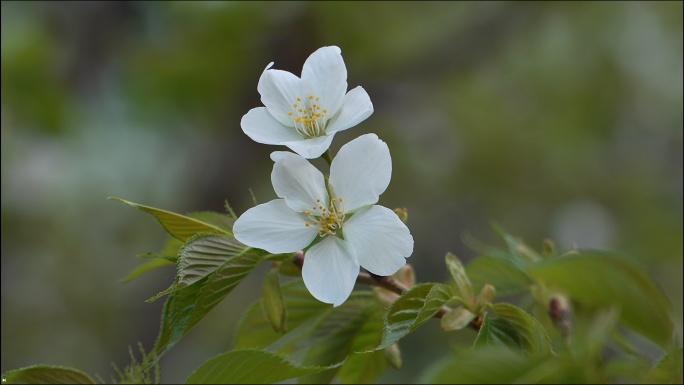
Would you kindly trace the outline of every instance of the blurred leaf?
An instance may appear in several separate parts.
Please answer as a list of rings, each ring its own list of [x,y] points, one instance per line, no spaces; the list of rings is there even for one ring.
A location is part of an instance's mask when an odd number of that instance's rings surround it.
[[[465,328],[477,315],[470,312],[467,308],[463,307],[458,307],[444,314],[441,320],[441,326],[443,330],[448,332],[453,331],[459,330]]]
[[[464,267],[458,258],[453,253],[447,253],[445,257],[445,262],[451,276],[454,281],[459,292],[458,295],[463,301],[467,307],[471,308],[474,306],[473,295],[473,289]]]
[[[284,302],[281,291],[278,268],[270,268],[267,273],[263,283],[262,300],[262,308],[265,317],[270,323],[274,330],[280,333],[285,333],[287,329],[287,316]]]
[[[498,303],[490,306],[496,316],[507,320],[517,331],[523,346],[526,351],[535,354],[540,354],[545,355],[551,353],[551,344],[550,340],[541,324],[533,317],[521,309],[513,305],[506,303]]]
[[[386,362],[392,367],[397,370],[401,369],[403,365],[403,361],[401,351],[397,342],[383,349],[384,354]]]
[[[190,217],[159,209],[134,203],[115,197],[108,198],[141,210],[154,216],[169,234],[178,239],[185,242],[194,235],[200,233],[209,233],[230,234],[227,231],[215,226]]]
[[[506,254],[500,253],[494,253],[473,259],[468,265],[466,271],[468,276],[475,285],[482,287],[486,284],[494,286],[500,295],[509,295],[521,293],[527,291],[532,282],[525,271],[524,266],[520,261],[516,262]]]
[[[476,299],[477,306],[482,306],[488,304],[492,302],[496,296],[496,291],[495,287],[489,284],[485,284],[482,288]]]
[[[188,378],[186,384],[243,384],[274,383],[302,376],[307,374],[316,373],[338,367],[341,363],[324,367],[312,366],[298,366],[288,361],[283,357],[270,352],[255,350],[234,350],[219,355],[207,361],[195,370]]]
[[[280,263],[279,269],[279,273],[285,276],[294,277],[301,277],[301,268],[294,263],[293,258],[287,258]]]
[[[683,375],[683,349],[680,347],[671,351],[662,357],[654,369],[649,373],[644,382],[647,383],[682,384]]]
[[[88,375],[78,370],[59,366],[39,365],[35,365],[10,371],[2,375],[2,383],[5,384],[96,384],[96,382]]]
[[[496,346],[501,347],[505,346],[516,349],[524,350],[523,338],[520,332],[515,328],[511,322],[503,318],[490,316],[485,313],[482,325],[475,340],[474,345],[477,348],[489,346]]]
[[[542,259],[540,255],[528,246],[521,240],[513,236],[508,233],[499,225],[495,223],[492,223],[492,226],[497,233],[506,243],[511,254],[525,261],[530,262],[536,262]]]
[[[125,277],[121,281],[126,283],[130,282],[146,272],[153,270],[160,267],[171,265],[175,265],[174,261],[168,261],[170,260],[160,257],[158,257],[140,265],[135,268]]]
[[[524,354],[501,347],[487,347],[480,349],[474,350],[455,359],[451,359],[440,363],[427,370],[418,381],[418,383],[449,384],[478,384],[482,383],[495,384],[516,383],[516,380],[535,368],[540,360]]]
[[[544,281],[548,285],[560,288],[567,292],[573,299],[601,306],[619,305],[621,310],[621,320],[624,325],[651,339],[662,347],[667,348],[672,340],[673,325],[669,315],[670,305],[662,290],[644,274],[625,260],[608,254],[594,253],[585,253],[581,254],[572,254],[553,258],[531,266],[528,271],[531,276]]]
[[[162,327],[154,349],[153,353],[160,357],[172,347],[203,318],[227,295],[265,258],[261,254],[245,253],[234,254],[236,250],[231,239],[215,235],[210,235],[197,238],[187,245],[185,249],[194,250],[201,249],[208,247],[215,252],[217,256],[226,260],[212,272],[189,285],[183,287],[171,293],[165,305],[162,320]],[[192,243],[197,243],[198,247],[194,249]]]
[[[405,336],[417,328],[437,313],[444,304],[452,298],[451,291],[447,285],[431,283],[425,283],[416,286],[405,292],[394,302],[390,306],[385,316],[382,343],[373,350],[383,349],[398,341]]]

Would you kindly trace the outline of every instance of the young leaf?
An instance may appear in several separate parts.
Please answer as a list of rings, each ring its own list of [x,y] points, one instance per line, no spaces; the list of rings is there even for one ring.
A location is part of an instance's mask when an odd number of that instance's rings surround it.
[[[185,383],[192,384],[216,384],[220,383],[231,384],[250,384],[279,382],[309,374],[316,373],[338,367],[341,363],[328,366],[298,366],[273,353],[256,350],[234,350],[219,355],[205,362],[190,375]]]
[[[227,232],[218,227],[190,217],[159,209],[130,202],[117,197],[108,198],[138,209],[149,214],[153,215],[170,235],[184,242],[194,235],[200,233],[210,233],[229,234]]]
[[[96,382],[88,375],[78,370],[70,368],[58,366],[40,365],[35,365],[10,371],[2,375],[2,384],[96,384]]]
[[[285,333],[287,329],[287,316],[284,302],[281,291],[278,268],[272,268],[267,272],[263,283],[262,308],[265,317],[270,323],[274,330],[280,333]]]
[[[233,256],[229,238],[213,235],[195,239],[205,245],[211,244],[218,248],[225,246],[225,262],[212,272],[190,285],[185,286],[172,292],[165,305],[162,320],[162,327],[153,352],[159,358],[172,347],[203,318],[251,272],[265,258],[259,253],[242,253]]]
[[[477,317],[477,315],[470,312],[467,308],[463,307],[459,307],[450,311],[443,316],[441,320],[441,326],[443,330],[447,332],[452,331],[459,330],[465,328],[471,321]]]
[[[125,283],[130,282],[146,272],[156,269],[160,267],[171,265],[175,265],[175,263],[167,259],[161,257],[157,257],[142,264],[133,269],[128,275],[120,280]]]
[[[383,336],[382,343],[373,350],[383,349],[398,341],[405,336],[417,328],[439,311],[444,304],[451,299],[451,291],[447,285],[431,283],[425,283],[416,286],[402,294],[396,301],[391,304],[385,316]]]
[[[521,338],[522,345],[528,353],[545,355],[550,353],[551,349],[551,345],[550,340],[542,326],[536,319],[521,309],[513,305],[506,303],[498,303],[491,306],[492,310],[496,316],[507,320],[514,327]]]
[[[522,335],[509,321],[503,318],[496,317],[492,317],[485,313],[483,322],[474,343],[474,348],[480,348],[489,346],[506,347],[514,349],[524,350],[525,348]]]
[[[521,293],[527,291],[532,282],[525,270],[526,263],[513,259],[509,255],[498,252],[489,254],[485,256],[473,259],[468,265],[466,271],[472,282],[477,286],[482,287],[487,284],[494,286],[500,295],[508,295]]]
[[[494,299],[496,295],[496,290],[494,286],[487,284],[485,284],[478,295],[475,302],[478,307],[486,305],[491,303]]]
[[[621,322],[626,326],[650,339],[666,349],[670,344],[673,333],[673,324],[669,314],[670,304],[661,289],[643,273],[627,261],[608,254],[594,253],[583,253],[555,257],[530,266],[528,270],[531,276],[545,282],[550,286],[561,288],[573,299],[600,306],[620,305],[621,313]]]
[[[458,258],[453,253],[446,253],[445,260],[446,264],[451,276],[454,281],[459,292],[458,295],[468,307],[474,307],[473,293],[473,289],[464,267]]]
[[[508,247],[510,254],[524,261],[531,262],[536,262],[541,260],[542,258],[539,254],[528,246],[521,240],[511,235],[505,231],[502,227],[495,223],[492,223],[492,226],[497,233],[506,243]]]

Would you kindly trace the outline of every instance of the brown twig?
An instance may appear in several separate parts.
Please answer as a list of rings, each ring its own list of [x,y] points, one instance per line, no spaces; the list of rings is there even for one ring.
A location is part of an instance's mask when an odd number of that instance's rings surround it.
[[[410,289],[390,276],[381,276],[366,272],[360,271],[356,281],[357,283],[364,284],[371,286],[376,286],[385,289],[398,295],[402,295],[406,291]],[[302,250],[295,253],[293,261],[300,269],[303,267],[305,256]],[[468,326],[475,331],[479,331],[481,327],[483,319],[480,315],[470,322]],[[440,308],[438,312],[433,315],[433,317],[441,319],[444,315],[454,309],[445,305]]]

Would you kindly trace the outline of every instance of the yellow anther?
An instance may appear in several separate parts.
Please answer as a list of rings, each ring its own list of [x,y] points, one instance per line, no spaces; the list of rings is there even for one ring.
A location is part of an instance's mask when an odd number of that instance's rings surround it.
[[[338,199],[340,203],[344,201],[343,200],[342,198],[338,198]]]
[[[296,103],[292,105],[294,106],[292,107],[297,108],[298,105]]]
[[[316,97],[316,101],[319,101],[319,97]]]
[[[299,102],[301,102],[301,98],[298,97],[296,100]]]
[[[313,100],[313,96],[309,96],[310,101],[312,98]]]
[[[294,114],[290,111],[289,113],[288,111],[288,115],[291,116]]]
[[[305,215],[310,216],[311,214],[311,212],[307,210],[306,212],[305,210]]]
[[[305,224],[306,227],[309,227],[310,225],[309,221],[308,223],[307,221]]]
[[[319,199],[315,200],[318,202],[321,202],[321,200]]]
[[[327,114],[327,109],[323,109],[323,113],[326,114]]]

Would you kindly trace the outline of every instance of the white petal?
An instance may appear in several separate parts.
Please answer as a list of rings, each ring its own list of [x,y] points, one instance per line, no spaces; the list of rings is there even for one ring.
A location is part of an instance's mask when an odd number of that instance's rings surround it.
[[[257,88],[261,96],[261,100],[273,117],[286,126],[294,126],[293,120],[287,113],[294,110],[293,104],[297,103],[297,97],[302,97],[302,80],[290,72],[271,69],[268,68],[274,63],[271,63],[261,75]]]
[[[350,295],[359,272],[359,267],[354,250],[348,242],[334,236],[328,236],[306,252],[302,273],[304,283],[311,294],[320,301],[338,306],[344,302]]]
[[[259,143],[268,144],[282,144],[280,143],[301,139],[302,137],[294,128],[285,126],[272,116],[265,107],[252,108],[248,113],[244,115],[241,121],[242,130],[253,140]]]
[[[291,209],[299,212],[303,212],[307,210],[312,210],[313,205],[319,204],[328,205],[328,195],[325,186],[325,182],[323,174],[305,159],[298,155],[288,152],[272,152],[271,159],[275,162],[271,176],[273,186],[276,193],[280,198],[284,198],[286,203]]]
[[[320,99],[317,104],[321,105],[321,109],[327,109],[329,116],[333,116],[337,111],[347,90],[347,71],[339,48],[335,46],[323,47],[311,54],[304,64],[302,72],[302,76],[303,86],[307,93],[306,97],[311,96],[319,97]]]
[[[350,242],[356,253],[360,265],[373,274],[384,276],[392,275],[400,268],[405,265],[405,259],[411,255],[413,250],[413,238],[408,229],[393,211],[382,206],[375,205],[367,209],[361,210],[343,224],[343,237]]]
[[[334,132],[333,134],[297,141],[286,142],[280,143],[288,147],[298,154],[308,159],[312,159],[320,157],[325,151],[327,151],[334,137]]]
[[[318,233],[315,226],[306,227],[306,222],[310,220],[305,216],[290,209],[282,199],[277,199],[267,203],[256,206],[248,210],[240,216],[233,226],[233,232],[237,240],[249,246],[262,249],[274,254],[294,252],[309,246]]]
[[[331,165],[329,183],[331,187],[331,192],[335,198],[343,198],[344,208],[345,213],[352,212],[363,206],[376,203],[389,184],[391,177],[392,166],[389,150],[385,142],[381,141],[375,134],[366,134],[357,138],[343,146],[334,159]]]
[[[326,129],[326,133],[331,133],[341,131],[355,126],[369,117],[373,112],[373,106],[369,96],[365,90],[360,85],[346,94],[342,102],[341,108],[337,115],[330,121]]]

